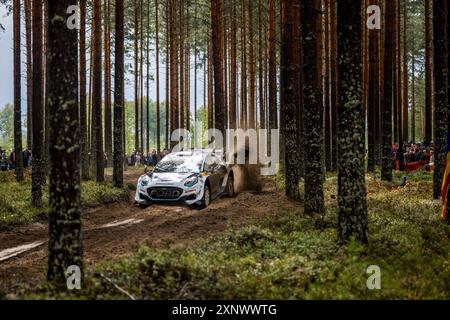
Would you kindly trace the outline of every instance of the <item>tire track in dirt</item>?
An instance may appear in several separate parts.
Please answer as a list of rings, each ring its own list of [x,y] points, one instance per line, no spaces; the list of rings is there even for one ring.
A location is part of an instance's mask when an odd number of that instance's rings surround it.
[[[85,264],[91,266],[100,262],[105,259],[117,261],[134,254],[140,246],[162,247],[168,245],[186,245],[200,239],[225,231],[232,224],[239,227],[276,212],[280,209],[285,210],[299,210],[299,206],[287,200],[281,192],[276,189],[275,184],[269,180],[262,193],[244,192],[234,198],[223,197],[214,201],[209,208],[202,210],[192,209],[183,206],[169,205],[155,205],[144,209],[140,209],[133,206],[132,201],[134,193],[130,191],[130,203],[114,203],[86,210],[83,214],[82,236],[83,240]],[[0,233],[0,252],[7,249],[45,240],[44,244],[0,263],[0,291],[9,292],[17,290],[19,283],[25,283],[33,287],[45,278],[47,259],[47,225],[43,223],[35,223]],[[127,177],[130,183],[137,180],[137,175],[132,175]]]

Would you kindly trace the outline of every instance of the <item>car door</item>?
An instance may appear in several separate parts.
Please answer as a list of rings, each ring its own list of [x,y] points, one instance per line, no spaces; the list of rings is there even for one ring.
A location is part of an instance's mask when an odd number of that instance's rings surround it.
[[[215,171],[217,175],[218,183],[218,191],[222,191],[220,190],[223,185],[225,177],[227,176],[227,168],[223,160],[218,157],[216,157],[216,160],[217,164],[215,168]]]
[[[206,170],[209,174],[209,178],[211,190],[211,193],[214,195],[218,193],[219,189],[220,180],[220,176],[218,170],[218,162],[215,156],[211,155],[212,156],[209,156],[206,162]]]

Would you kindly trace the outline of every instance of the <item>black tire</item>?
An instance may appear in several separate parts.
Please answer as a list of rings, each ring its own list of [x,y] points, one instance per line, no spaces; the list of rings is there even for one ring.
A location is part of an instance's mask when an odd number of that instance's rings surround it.
[[[151,204],[149,203],[144,204],[142,203],[136,203],[135,206],[141,209],[145,209],[151,206]]]
[[[236,196],[235,188],[234,183],[234,177],[233,175],[229,175],[227,180],[226,191],[227,192],[227,196],[231,198]]]
[[[210,205],[211,201],[211,193],[210,188],[208,184],[206,184],[205,187],[204,195],[203,195],[200,206],[200,209],[205,209]]]

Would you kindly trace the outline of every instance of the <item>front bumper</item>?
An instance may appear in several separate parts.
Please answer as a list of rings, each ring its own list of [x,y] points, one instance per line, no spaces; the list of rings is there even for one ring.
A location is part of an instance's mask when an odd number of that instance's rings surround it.
[[[183,203],[189,205],[193,205],[201,202],[203,197],[204,191],[203,183],[199,183],[192,187],[186,187],[183,185],[156,185],[138,186],[135,195],[135,202],[139,204],[166,203]],[[175,190],[179,191],[174,198],[173,193],[169,190]],[[167,193],[167,197],[165,193]]]

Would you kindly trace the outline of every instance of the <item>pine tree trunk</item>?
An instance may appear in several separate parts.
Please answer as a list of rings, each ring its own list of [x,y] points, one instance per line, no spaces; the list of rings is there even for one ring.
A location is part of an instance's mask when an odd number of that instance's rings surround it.
[[[139,120],[140,118],[139,127],[140,128],[139,135],[139,152],[141,155],[145,153],[144,146],[144,130],[145,132],[144,125],[144,72],[143,74],[144,55],[143,51],[144,45],[144,29],[143,25],[144,15],[144,9],[143,0],[140,0],[139,10],[140,12],[140,35],[139,39],[140,45],[139,56],[140,54],[139,71],[139,89],[140,109],[140,113]]]
[[[393,94],[394,85],[393,78],[394,56],[395,50],[393,41],[394,41],[395,14],[394,1],[386,1],[385,28],[385,32],[384,49],[385,53],[384,60],[384,98],[382,114],[382,164],[381,179],[385,181],[392,181],[391,155],[392,135],[392,112],[394,95]]]
[[[94,37],[92,28],[91,26],[90,42],[90,64],[89,69],[88,102],[88,111],[87,118],[88,116],[87,125],[87,141],[89,153],[88,158],[90,169],[93,165],[93,154],[94,150],[93,147],[94,145],[92,141],[93,137],[92,130],[92,124],[93,120],[92,113],[92,89],[93,67],[93,49]],[[94,21],[93,14],[91,14],[91,25],[93,25]]]
[[[135,151],[139,150],[140,145],[139,136],[139,112],[140,108],[139,103],[139,31],[140,33],[139,26],[139,8],[137,0],[134,0],[134,60],[134,93],[135,99],[134,103],[135,107],[135,129],[134,133],[135,139],[134,147]]]
[[[258,50],[259,48],[258,57],[258,69],[259,73],[258,78],[259,84],[258,82],[259,94],[259,110],[260,118],[259,125],[262,130],[266,128],[265,122],[266,122],[265,114],[264,91],[264,77],[263,54],[263,29],[262,6],[262,0],[258,0]]]
[[[48,58],[47,60],[48,34],[48,0],[42,0],[43,10],[43,36],[42,55],[43,59],[41,75],[41,87],[43,92],[42,95],[43,102],[42,103],[44,110],[44,148],[43,153],[44,173],[45,177],[49,171],[49,130],[50,132],[49,123],[50,122],[49,115],[49,111],[47,95],[47,86],[49,75],[47,71],[48,67],[47,66]]]
[[[415,57],[413,54],[411,63],[412,67],[411,82],[411,141],[414,143],[416,140],[416,133],[415,135],[416,128],[415,124],[416,122],[416,111],[415,109],[416,105],[415,90],[415,78],[416,74],[415,69],[416,68],[415,63]]]
[[[123,133],[123,149],[124,157],[126,157],[127,150],[126,131],[126,103],[125,90],[125,86],[123,86],[123,119],[122,123],[123,123],[122,129]]]
[[[33,82],[32,57],[32,36],[31,13],[31,0],[24,0],[25,18],[26,40],[26,51],[27,87],[27,149],[30,149],[32,146],[32,132],[33,134],[32,125],[32,100],[33,92],[32,94],[33,86],[32,88]]]
[[[397,12],[398,0],[390,0],[393,1],[393,10],[394,22],[392,34],[394,38],[393,39],[392,68],[393,66],[392,72],[393,76],[392,80],[393,92],[393,98],[392,96],[393,102],[393,143],[398,143],[398,98],[397,100],[398,94],[398,83],[397,68],[398,64],[397,49],[398,44],[397,40],[398,26],[398,16]]]
[[[330,3],[330,79],[330,94],[331,124],[332,147],[331,154],[331,171],[336,171],[337,161],[337,103],[337,59],[337,12],[337,8],[336,1],[331,0]]]
[[[293,62],[295,77],[295,91],[294,93],[295,103],[297,107],[295,115],[296,115],[297,126],[297,164],[296,164],[298,172],[297,173],[298,179],[304,176],[304,170],[305,166],[304,161],[304,139],[303,118],[304,114],[303,107],[303,73],[302,69],[303,63],[302,54],[301,35],[302,35],[300,23],[296,23],[294,30],[294,58]],[[297,0],[294,4],[295,21],[301,21],[300,2],[301,0]]]
[[[324,175],[323,156],[323,110],[321,76],[318,66],[322,61],[318,52],[318,39],[319,27],[317,21],[321,17],[319,8],[316,1],[301,1],[301,7],[302,39],[303,61],[308,61],[309,63],[303,65],[304,85],[304,111],[305,169],[305,214],[310,215],[325,213],[323,184],[325,179]]]
[[[176,30],[177,20],[177,0],[169,0],[170,6],[170,130],[172,131],[179,128],[179,108],[178,95],[179,89],[178,80],[178,39]],[[170,141],[170,146],[171,150],[176,144],[176,141]],[[169,134],[169,140],[171,140],[170,137],[170,131]]]
[[[226,128],[225,123],[225,108],[224,104],[225,100],[224,89],[224,72],[223,63],[224,59],[223,46],[223,0],[211,0],[211,10],[212,32],[212,46],[213,62],[214,70],[213,68],[214,82],[214,103],[215,129],[220,130],[225,138],[225,132]]]
[[[326,170],[331,172],[332,164],[332,158],[331,154],[332,150],[332,144],[331,140],[332,136],[331,127],[331,115],[330,92],[330,67],[329,30],[329,22],[330,0],[325,0],[324,3],[324,69],[324,104],[325,108],[324,112],[325,118],[324,122],[325,128],[325,156]]]
[[[184,49],[185,55],[185,101],[186,99],[185,107],[186,113],[185,111],[186,117],[186,130],[189,131],[190,129],[190,53],[189,20],[189,5],[188,3],[185,5],[186,9],[185,28],[186,42],[185,51]]]
[[[223,28],[223,39],[222,43],[223,49],[223,78],[224,76],[223,85],[223,95],[224,99],[223,106],[223,114],[224,130],[228,129],[228,101],[228,93],[229,85],[228,81],[229,77],[228,54],[228,35],[227,22],[226,17],[228,13],[226,11],[226,5],[225,7],[226,0],[225,0],[223,4],[222,24]],[[224,135],[226,134],[224,131]]]
[[[397,18],[397,29],[396,33],[397,51],[396,53],[397,57],[396,74],[397,72],[397,123],[398,139],[397,139],[399,150],[399,157],[400,163],[402,163],[403,157],[403,134],[402,130],[403,118],[403,101],[402,88],[403,90],[402,81],[402,62],[401,29],[402,22],[401,15],[401,0],[396,0]]]
[[[42,97],[42,23],[42,3],[39,1],[33,1],[33,11],[32,15],[33,33],[33,39],[32,43],[33,49],[33,74],[32,121],[33,134],[32,165],[32,202],[35,207],[41,205],[42,199],[42,187],[45,181],[43,157],[44,131]]]
[[[432,56],[432,39],[431,26],[432,20],[431,13],[430,0],[425,0],[425,66],[425,87],[426,85],[425,94],[425,137],[424,142],[427,146],[431,143],[432,139],[432,118],[433,90],[432,79],[433,75]],[[404,32],[406,40],[406,22],[405,25],[405,30]],[[406,16],[406,5],[405,7],[405,18]]]
[[[207,112],[207,103],[208,105],[207,99],[207,95],[208,87],[207,89],[208,77],[207,68],[208,62],[207,55],[207,51],[205,48],[203,56],[203,80],[204,78],[203,85],[203,107]],[[203,123],[203,118],[201,120]]]
[[[377,98],[376,98],[379,93],[378,80],[378,64],[377,39],[376,34],[380,31],[375,29],[373,30],[368,30],[369,34],[369,80],[368,113],[368,171],[373,172],[375,168],[376,164],[376,137],[377,131],[376,129],[375,118],[377,110]],[[370,5],[376,5],[377,1],[375,0],[371,0]]]
[[[242,6],[241,11],[241,17],[242,21],[241,22],[241,94],[240,117],[239,121],[240,125],[239,127],[244,130],[247,128],[247,67],[247,39],[246,4],[247,0],[243,0],[241,6]]]
[[[408,126],[408,65],[408,56],[407,21],[407,5],[408,4],[404,3],[403,37],[403,117],[402,115],[403,121],[402,127],[403,133],[403,141],[409,141]],[[427,83],[430,84],[432,75],[431,65],[429,64],[426,68],[426,72],[431,79],[426,80]],[[431,105],[429,105],[430,109],[430,122],[429,126],[430,132],[430,138],[426,144],[427,146],[431,141]],[[428,97],[431,103],[431,93],[425,93],[430,94]],[[429,56],[428,59],[432,59]],[[430,52],[427,54],[431,54]],[[429,24],[429,17],[428,22]],[[429,2],[428,5],[429,8]]]
[[[147,36],[146,43],[146,67],[147,71],[146,78],[146,155],[150,154],[150,145],[151,147],[150,138],[151,135],[150,130],[150,72],[150,17],[149,19],[150,13],[150,0],[147,3],[147,25],[146,27],[147,31],[146,38]],[[157,86],[159,89],[159,59],[158,54],[159,56],[158,50],[156,50],[155,55],[156,55],[157,65],[156,72],[156,76],[158,80]],[[159,101],[159,93],[157,89],[157,96]],[[159,111],[159,105],[158,108]]]
[[[197,147],[197,141],[201,141],[198,138],[200,133],[198,130],[198,101],[199,97],[198,88],[199,84],[198,83],[198,66],[200,59],[198,45],[198,36],[195,32],[194,39],[194,123],[195,121],[194,128],[194,147]],[[197,24],[198,22],[198,1],[196,0],[194,2],[195,8],[194,19],[194,23]],[[205,80],[203,77],[203,82]]]
[[[249,52],[249,57],[250,77],[249,82],[250,80],[249,89],[250,87],[249,96],[248,121],[248,129],[256,129],[256,120],[255,116],[256,116],[255,110],[256,98],[256,88],[255,86],[256,82],[256,78],[254,44],[254,5],[253,1],[248,1],[249,21],[249,41],[250,45]]]
[[[94,18],[93,32],[94,34],[93,55],[93,87],[92,91],[93,101],[92,107],[93,117],[93,140],[94,150],[93,155],[94,175],[97,182],[104,182],[104,162],[103,139],[102,108],[102,43],[101,20],[101,0],[94,0],[93,6]]]
[[[269,114],[268,116],[269,108],[269,104],[268,75],[268,30],[267,25],[266,23],[266,28],[264,28],[264,39],[265,47],[264,68],[264,115],[265,121],[264,125],[267,130],[269,127]],[[266,5],[265,10],[265,15],[267,16],[268,9]]]
[[[296,4],[299,3],[295,0],[287,0],[282,2],[282,19],[283,23],[282,44],[282,58],[283,64],[281,65],[283,77],[283,83],[282,92],[285,109],[285,128],[284,132],[285,142],[285,176],[286,194],[290,199],[299,200],[300,196],[299,191],[299,175],[298,160],[299,154],[297,137],[299,128],[297,119],[297,115],[299,107],[296,97],[297,82],[298,78],[297,73],[299,70],[295,64],[296,59],[295,54],[298,53],[295,49],[296,43],[291,39],[295,39],[296,29],[298,26],[299,21],[295,19]]]
[[[337,1],[338,18],[337,22],[339,62],[338,67],[339,80],[338,137],[338,223],[338,238],[340,243],[346,243],[354,237],[357,241],[368,243],[367,229],[368,229],[364,166],[365,109],[362,100],[362,91],[363,73],[361,61],[362,61],[361,5],[361,1]]]
[[[384,46],[386,30],[383,26],[382,29],[377,34],[378,56],[378,63],[377,61],[378,68],[377,72],[378,74],[378,78],[379,94],[376,106],[377,108],[375,111],[375,152],[376,165],[382,167],[382,154],[383,146],[382,130],[383,132],[382,125],[383,104],[384,100],[384,61],[385,57]],[[381,8],[381,12],[385,12],[385,1],[378,0],[378,4]],[[382,21],[385,21],[385,16],[386,15],[382,14]]]
[[[190,60],[191,54],[191,50],[189,22],[190,17],[189,8],[189,2],[185,6],[186,9],[185,16],[184,30],[185,34],[185,51],[184,49],[185,57],[185,97],[186,103],[185,107],[186,121],[186,130],[190,131],[190,119],[191,113],[190,109],[191,105],[190,100],[190,72],[191,64]]]
[[[447,24],[446,29],[446,33],[442,36],[444,36],[444,47],[446,50],[446,55],[447,59],[446,63],[447,71],[447,84],[446,82],[447,88],[447,102],[444,106],[446,107],[443,113],[445,112],[447,139],[447,144],[450,144],[450,107],[447,103],[450,101],[449,97],[450,87],[450,77],[449,73],[450,67],[450,46],[448,38],[450,34],[450,13],[449,2],[447,1],[443,8],[446,16]],[[445,171],[445,168],[448,155],[447,151],[447,147],[445,147],[443,157],[443,165],[442,171]],[[450,206],[446,206],[446,218],[445,222],[450,226]],[[450,195],[450,190],[447,190],[447,200]],[[437,152],[435,146],[435,157],[439,155]],[[438,169],[436,165],[435,170]],[[444,136],[441,137],[444,138]]]
[[[230,89],[230,129],[237,129],[237,20],[237,15],[236,0],[232,0],[231,5],[232,9],[231,18],[231,31],[230,35],[231,39],[231,53],[230,51],[231,59],[231,66]]]
[[[285,136],[285,116],[284,103],[284,99],[280,89],[279,102],[278,108],[279,110],[279,161],[282,171],[284,171],[285,141],[284,134]],[[276,41],[279,46],[279,50],[281,53],[281,40],[283,37],[283,27],[284,23],[283,20],[283,16],[281,13],[283,4],[281,0],[279,3],[279,27],[277,41]],[[280,67],[284,64],[283,60],[283,56],[284,55],[280,54],[279,61],[279,85],[282,89],[284,85],[283,81],[284,77],[283,75],[284,69]],[[315,0],[320,2],[323,0]],[[319,44],[320,49],[321,51],[321,47]],[[320,67],[322,63],[321,61]]]
[[[276,44],[275,11],[275,0],[268,0],[268,55],[269,55],[268,59],[269,67],[268,71],[269,85],[269,106],[268,110],[269,116],[269,129],[278,129],[277,104],[277,77],[276,54]]]
[[[112,161],[113,157],[112,150],[112,125],[111,102],[111,61],[110,27],[111,23],[110,14],[110,0],[104,0],[105,15],[104,20],[105,23],[104,28],[105,40],[104,38],[105,64],[104,78],[105,94],[104,108],[105,110],[104,116],[105,132],[105,151],[107,158],[107,166],[110,167],[112,166]]]
[[[207,75],[208,82],[207,80],[208,86],[208,113],[207,117],[208,121],[208,129],[210,129],[214,128],[214,119],[213,113],[214,115],[213,96],[213,74],[212,70],[213,70],[212,48],[211,41],[208,41],[207,55],[208,67],[208,77]]]
[[[434,146],[435,164],[433,185],[434,195],[434,199],[439,199],[441,195],[441,190],[446,154],[445,152],[446,146],[448,106],[448,45],[446,24],[447,6],[447,1],[441,0],[435,0],[433,3],[433,36],[434,58],[433,60],[435,92],[434,99]]]
[[[180,103],[179,109],[180,115],[180,128],[186,128],[186,114],[185,110],[186,106],[185,91],[185,63],[184,48],[185,44],[184,29],[184,11],[183,9],[184,5],[184,1],[179,1],[179,28],[178,33],[180,37],[179,42],[180,43],[179,48],[179,77],[180,89],[179,87]]]
[[[193,127],[194,133],[194,147],[197,147],[196,143],[198,134],[197,130],[197,126],[198,96],[198,58],[197,38],[197,34],[195,34],[194,37],[194,129]],[[198,19],[197,15],[198,13],[197,0],[195,2],[194,20],[196,24]]]
[[[79,103],[80,125],[80,138],[81,160],[81,176],[83,180],[89,180],[89,165],[87,137],[87,115],[86,104],[87,100],[86,93],[86,0],[80,0],[80,26],[79,37],[80,41],[79,48],[79,56],[80,62],[79,79],[80,83],[79,88],[79,95],[80,99]]]
[[[160,70],[159,57],[159,15],[158,0],[155,0],[155,33],[156,41],[155,45],[156,53],[156,118],[157,116],[156,123],[157,126],[156,131],[156,136],[157,154],[159,155],[161,151],[161,129],[160,106],[160,79],[159,74]]]
[[[170,78],[171,74],[170,72],[171,54],[170,45],[171,41],[170,26],[170,0],[166,6],[166,66],[166,88],[165,111],[165,149],[169,149],[169,127],[171,116],[170,100],[171,100],[170,96],[171,90],[171,82]]]
[[[48,270],[47,278],[62,290],[66,289],[66,271],[69,266],[77,266],[82,270],[83,265],[81,235],[80,182],[80,154],[78,112],[78,66],[77,29],[70,30],[66,26],[66,20],[57,18],[67,16],[66,10],[68,6],[76,4],[74,0],[61,0],[57,1],[49,1],[49,17],[48,42],[49,46],[48,65],[49,80],[48,87],[48,96],[50,115],[50,157],[49,218]]]
[[[124,102],[124,27],[124,0],[117,0],[115,8],[115,51],[114,94],[114,152],[113,175],[113,182],[114,186],[119,188],[123,187],[123,166],[124,160],[123,131],[123,124],[124,110],[123,106]]]
[[[362,24],[362,54],[361,52],[362,60],[362,99],[362,103],[366,112],[366,117],[368,117],[369,101],[369,42],[369,31],[370,31],[367,27]],[[367,12],[362,12],[362,21],[367,21],[368,17]],[[368,8],[368,0],[362,0],[362,8]],[[367,146],[365,146],[365,151],[367,150]]]
[[[22,134],[21,111],[21,39],[20,0],[13,0],[13,27],[14,49],[14,125],[14,139],[15,171],[16,179],[18,182],[22,181],[24,177],[23,172]]]

